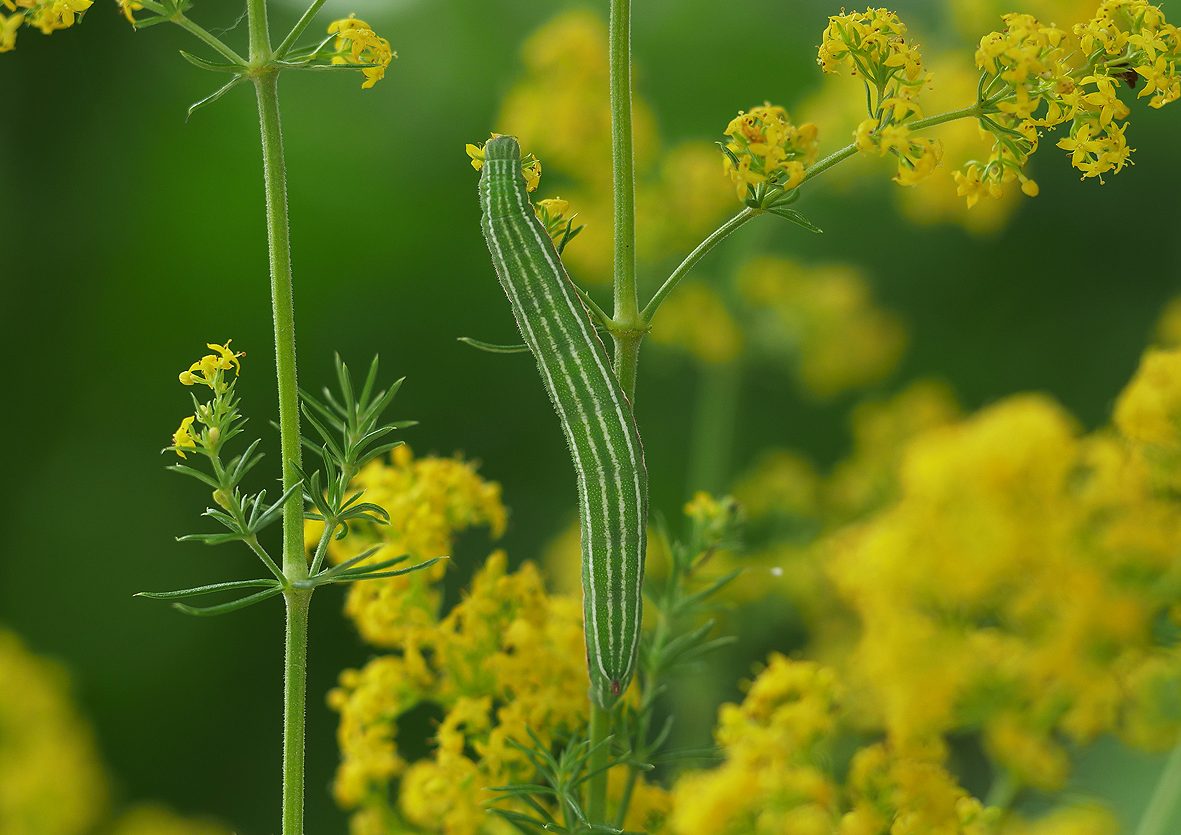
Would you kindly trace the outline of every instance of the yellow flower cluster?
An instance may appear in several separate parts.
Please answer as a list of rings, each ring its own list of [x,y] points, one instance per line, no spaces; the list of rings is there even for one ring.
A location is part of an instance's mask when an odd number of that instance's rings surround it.
[[[339,563],[370,547],[381,546],[368,561],[375,562],[409,554],[413,563],[450,554],[460,532],[473,527],[486,526],[494,539],[504,534],[508,514],[501,500],[500,484],[480,479],[474,464],[455,458],[428,457],[416,459],[408,446],[400,445],[391,452],[389,461],[371,461],[353,479],[352,488],[364,491],[366,500],[384,508],[391,518],[388,525],[355,524],[348,539],[329,543],[329,560]],[[445,574],[446,561],[407,575],[352,584],[347,594],[345,610],[365,639],[376,646],[401,647],[410,644],[422,645],[423,635],[435,629],[441,595],[435,584]],[[324,524],[311,520],[305,524],[305,543],[310,549],[319,541]]]
[[[0,13],[0,53],[14,50],[18,31],[24,25],[31,26],[45,35],[71,27],[80,21],[86,10],[93,6],[93,0],[0,0],[0,4],[14,14],[7,15]]]
[[[187,458],[185,450],[195,450],[203,439],[216,446],[219,434],[216,424],[222,398],[229,390],[230,385],[226,379],[229,371],[237,375],[241,369],[240,358],[245,356],[245,352],[233,352],[229,347],[231,339],[224,344],[208,343],[207,347],[216,353],[205,355],[179,374],[179,381],[185,386],[204,385],[211,389],[215,399],[210,403],[200,405],[196,413],[183,418],[178,428],[172,435],[172,448],[180,458]],[[194,424],[198,421],[210,428],[206,435],[194,430]]]
[[[857,148],[863,152],[895,156],[898,164],[895,182],[911,187],[932,174],[942,160],[942,145],[936,140],[913,136],[909,123],[923,116],[916,95],[930,80],[917,47],[907,39],[907,27],[893,11],[871,8],[863,12],[843,13],[829,18],[818,53],[818,62],[825,73],[845,72],[862,79],[866,87],[868,117],[858,125],[854,135]]]
[[[537,188],[540,181],[542,169],[540,161],[533,153],[523,153],[522,160],[522,173],[527,185],[527,191],[534,192]],[[484,144],[478,145],[468,143],[465,148],[466,152],[470,159],[472,167],[477,171],[481,170],[485,161]],[[490,138],[496,138],[501,134],[493,133]]]
[[[863,715],[877,717],[898,750],[936,746],[943,735],[968,724],[981,727],[988,753],[1026,785],[1056,790],[1069,769],[1061,740],[1087,741],[1106,731],[1124,732],[1149,721],[1129,697],[1132,681],[1145,664],[1161,664],[1152,626],[1174,603],[1161,589],[1181,540],[1181,508],[1156,491],[1151,471],[1130,441],[1102,433],[1080,437],[1071,419],[1044,397],[1013,397],[963,423],[926,433],[911,445],[902,463],[900,500],[871,518],[842,542],[832,571],[840,590],[864,625],[853,665],[864,696]],[[1173,740],[1178,729],[1176,717],[1156,730],[1157,740]]]
[[[1026,195],[1037,195],[1037,185],[1025,176],[1023,168],[1038,145],[1039,131],[1070,122],[1069,135],[1056,143],[1071,154],[1071,164],[1087,178],[1102,179],[1104,174],[1117,173],[1129,164],[1132,151],[1125,136],[1130,109],[1119,97],[1120,87],[1144,84],[1137,97],[1151,96],[1149,104],[1156,109],[1181,97],[1181,76],[1175,71],[1181,48],[1177,28],[1168,23],[1160,9],[1143,0],[1103,0],[1093,19],[1075,25],[1071,33],[1052,25],[1043,25],[1032,14],[1005,14],[1005,29],[982,37],[975,61],[984,74],[980,89],[981,106],[998,111],[981,117],[981,125],[993,137],[993,151],[987,162],[971,162],[957,175],[958,191],[971,205],[983,195],[1000,196],[1006,183],[1018,181]]]
[[[807,166],[815,161],[818,148],[817,129],[814,124],[795,125],[782,107],[766,103],[738,114],[729,124],[724,132],[727,140],[723,146],[725,170],[736,187],[739,200],[750,200],[761,206],[767,190],[790,191],[803,181]]]
[[[837,789],[823,764],[835,728],[840,689],[832,670],[807,662],[793,662],[776,654],[752,685],[742,705],[727,704],[721,708],[716,736],[726,758],[722,765],[709,771],[684,774],[675,784],[669,830],[676,835],[707,832],[719,835],[770,835],[789,832],[804,835],[832,835],[840,815]]]
[[[914,751],[904,754],[883,743],[869,745],[855,752],[843,783],[834,775],[832,750],[847,719],[843,704],[843,688],[834,670],[808,661],[793,661],[776,654],[754,681],[741,705],[722,706],[715,735],[726,760],[714,770],[683,775],[675,784],[669,833],[677,835],[706,831],[723,835],[931,835],[985,835],[998,831],[999,810],[984,809],[944,767],[937,751]]]
[[[339,803],[357,811],[357,821],[388,820],[392,815],[422,830],[459,835],[496,831],[485,808],[488,787],[529,778],[529,763],[511,743],[529,744],[528,727],[544,739],[581,730],[588,706],[580,602],[574,597],[547,595],[538,570],[528,563],[509,573],[504,552],[494,552],[476,575],[464,599],[400,647],[402,654],[379,657],[358,671],[346,671],[328,700],[341,715],[338,737],[343,757],[334,788]],[[396,739],[398,717],[425,703],[443,710],[430,757],[408,764],[398,754]],[[394,782],[399,783],[395,808],[386,799]]]
[[[377,35],[369,24],[352,14],[347,18],[335,20],[328,26],[327,33],[336,36],[334,46],[335,53],[330,62],[336,65],[348,64],[361,65],[364,80],[361,89],[370,89],[383,79],[387,68],[397,56],[386,39]]]
[[[179,381],[185,386],[205,385],[217,393],[225,392],[225,372],[231,371],[237,374],[241,370],[240,358],[246,356],[244,352],[233,352],[229,347],[231,339],[223,345],[208,343],[206,347],[217,353],[207,355],[196,361],[187,369],[179,374]]]
[[[737,278],[738,291],[754,322],[746,327],[751,339],[771,352],[790,356],[796,373],[805,390],[823,399],[885,378],[897,365],[906,344],[906,331],[896,317],[874,306],[862,274],[846,265],[806,267],[785,259],[766,257],[751,260],[742,267]]]
[[[0,831],[44,835],[80,835],[93,830],[106,805],[107,783],[90,730],[71,702],[64,670],[30,653],[16,635],[0,627],[0,673],[4,677],[0,693],[0,739]]]

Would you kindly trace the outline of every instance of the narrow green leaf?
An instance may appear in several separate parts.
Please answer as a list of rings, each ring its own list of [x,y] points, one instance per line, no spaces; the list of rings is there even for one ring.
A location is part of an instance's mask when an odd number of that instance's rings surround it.
[[[479,350],[490,353],[505,354],[514,354],[527,353],[529,349],[527,345],[523,343],[511,344],[498,344],[486,342],[469,337],[460,337],[456,340]]]
[[[245,608],[280,594],[282,589],[276,586],[275,588],[271,588],[228,603],[207,607],[195,607],[180,603],[173,603],[172,607],[185,614],[204,617],[222,615]]]
[[[231,533],[203,534],[193,534],[185,535],[175,538],[179,542],[201,542],[208,545],[217,545],[242,540],[245,535],[235,532]]]
[[[213,62],[192,54],[184,50],[179,50],[181,56],[189,63],[203,70],[218,72],[228,72],[239,73],[243,68],[240,64]]]
[[[334,354],[334,363],[340,389],[346,405],[351,415],[356,413],[356,400],[352,385],[351,377],[347,365],[344,363],[339,354]]]
[[[271,579],[258,579],[252,580],[232,581],[212,584],[181,590],[162,592],[139,592],[132,596],[163,601],[181,599],[231,590],[246,588],[278,588],[278,581]]]
[[[768,212],[777,215],[811,232],[819,234],[824,231],[819,228],[798,211],[793,209],[782,206],[776,206],[767,209]]]
[[[375,355],[370,365],[360,396],[359,402],[363,404],[368,404],[373,392],[377,377],[379,366],[379,355]]]
[[[196,111],[217,101],[242,81],[242,76],[237,75],[220,88],[208,96],[192,104],[188,109],[186,117],[186,123]]]
[[[195,478],[216,490],[220,487],[216,479],[209,475],[186,465],[180,464],[174,464],[165,467],[165,469]]]
[[[349,572],[330,579],[328,583],[352,582],[401,576],[425,569],[444,559],[450,559],[447,557],[438,557],[406,568],[390,571],[382,571],[374,573],[355,573]]]

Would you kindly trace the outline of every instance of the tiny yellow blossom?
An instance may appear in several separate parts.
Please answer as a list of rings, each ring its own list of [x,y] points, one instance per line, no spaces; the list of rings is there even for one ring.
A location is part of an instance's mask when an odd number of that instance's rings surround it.
[[[571,213],[569,201],[558,197],[539,200],[534,205],[534,210],[558,252],[562,253],[566,244],[571,240],[581,231],[583,227],[574,227],[573,222],[577,217],[577,213]]]
[[[134,15],[135,12],[140,11],[144,8],[142,4],[139,0],[116,0],[120,10],[129,24],[133,26],[137,23]]]
[[[233,352],[229,347],[231,339],[223,345],[208,342],[207,347],[217,353],[204,356],[195,362],[187,369],[179,374],[179,380],[183,385],[190,386],[199,384],[208,386],[218,393],[225,391],[224,372],[231,371],[238,375],[241,369],[240,358],[245,356],[245,352]]]
[[[176,432],[173,434],[172,443],[178,456],[182,458],[187,458],[184,449],[195,449],[197,444],[197,439],[192,430],[192,424],[194,423],[195,417],[191,415],[184,418]]]
[[[387,69],[398,54],[391,49],[389,41],[377,35],[369,24],[352,14],[347,18],[335,20],[328,27],[327,32],[331,35],[336,35],[334,47],[336,53],[330,61],[335,65],[348,64],[363,65],[362,72],[365,79],[361,89],[370,89],[383,79]]]
[[[24,14],[19,13],[6,16],[0,12],[0,53],[10,51],[15,48],[17,34],[25,19]]]
[[[527,191],[532,192],[538,188],[541,175],[541,162],[534,154],[522,152],[522,173],[527,185]],[[482,170],[485,161],[484,144],[476,145],[469,143],[464,147],[470,159],[472,167],[478,171]],[[490,138],[496,138],[502,134],[492,133]]]

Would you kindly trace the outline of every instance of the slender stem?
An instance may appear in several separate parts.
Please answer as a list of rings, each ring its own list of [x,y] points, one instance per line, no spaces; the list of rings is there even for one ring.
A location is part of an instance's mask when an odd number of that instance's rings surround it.
[[[311,590],[292,589],[285,592],[286,614],[284,681],[284,726],[282,768],[283,784],[282,813],[282,835],[303,835],[304,805],[307,659],[307,636]]]
[[[640,343],[645,333],[640,315],[636,280],[635,223],[635,183],[632,117],[631,36],[631,0],[611,0],[609,36],[610,93],[614,208],[614,311],[612,335],[615,344],[614,367],[624,391],[633,399]]]
[[[172,22],[189,32],[212,48],[235,65],[245,67],[246,61],[237,52],[211,33],[188,18],[182,12],[173,12],[153,0],[140,0],[142,7],[154,13],[167,18]]]
[[[218,38],[182,14],[178,14],[173,20],[176,24],[192,34],[212,48],[232,63],[239,66],[245,66],[246,62],[238,53]]]
[[[691,251],[656,292],[641,313],[641,318],[644,323],[650,323],[652,317],[665,298],[705,255],[739,228],[763,212],[760,210],[748,207],[743,209],[715,230]]]
[[[280,440],[284,491],[298,483],[301,458],[292,279],[286,174],[278,94],[278,76],[273,66],[265,0],[248,0],[250,59],[257,96],[263,160],[279,408]],[[285,593],[287,618],[285,639],[282,829],[283,835],[303,835],[305,755],[305,725],[308,611],[312,590],[288,589]],[[303,544],[303,518],[301,497],[294,492],[283,509],[283,571],[289,584],[308,578],[308,566]]]
[[[308,27],[325,2],[325,0],[314,0],[293,28],[275,50],[275,57],[280,60],[288,53],[298,39]]]
[[[1173,749],[1166,763],[1135,831],[1135,835],[1161,835],[1174,830],[1170,828],[1177,801],[1181,794],[1181,743]]]
[[[606,741],[610,734],[611,712],[591,702],[590,745],[593,750],[587,767],[593,775],[589,781],[587,808],[587,815],[591,824],[602,824],[607,822],[607,765],[610,753]]]
[[[335,520],[325,520],[324,530],[313,556],[309,575],[313,576],[319,572],[322,566],[327,550],[328,545],[337,525]]]
[[[286,578],[266,549],[261,546],[256,536],[252,536],[245,540],[248,546],[259,558],[280,583],[286,584]]]

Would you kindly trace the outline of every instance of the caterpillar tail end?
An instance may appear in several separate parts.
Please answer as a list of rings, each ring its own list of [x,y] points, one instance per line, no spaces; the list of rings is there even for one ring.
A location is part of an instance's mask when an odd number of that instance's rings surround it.
[[[610,710],[629,687],[631,676],[624,678],[616,678],[608,679],[602,676],[594,676],[590,688],[590,696],[592,701],[601,708]]]

